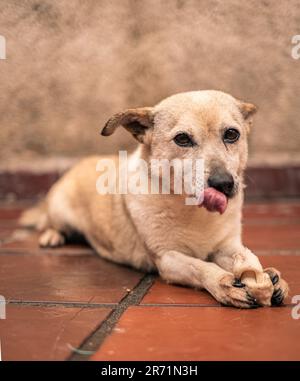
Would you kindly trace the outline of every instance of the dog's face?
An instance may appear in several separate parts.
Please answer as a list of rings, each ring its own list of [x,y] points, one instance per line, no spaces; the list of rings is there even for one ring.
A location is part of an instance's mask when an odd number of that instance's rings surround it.
[[[132,109],[116,115],[109,120],[102,131],[102,135],[110,135],[118,125],[122,125],[131,132],[137,140],[149,147],[149,159],[166,159],[170,160],[177,159],[204,159],[205,186],[217,189],[228,197],[233,197],[238,191],[242,185],[242,176],[247,162],[247,136],[251,122],[251,117],[257,109],[254,105],[240,101],[225,93],[218,91],[196,91],[177,94],[166,99],[153,108],[146,108]]]

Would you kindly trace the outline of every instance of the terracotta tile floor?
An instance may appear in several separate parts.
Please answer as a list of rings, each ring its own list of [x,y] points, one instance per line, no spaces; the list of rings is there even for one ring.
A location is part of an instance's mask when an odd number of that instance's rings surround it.
[[[0,294],[6,297],[6,319],[0,319],[0,336],[3,360],[79,359],[116,360],[300,360],[300,321],[292,318],[293,305],[290,297],[285,306],[252,310],[241,310],[220,306],[206,291],[197,291],[182,287],[167,285],[152,275],[145,275],[124,267],[112,264],[97,257],[89,247],[81,245],[70,245],[54,250],[42,250],[37,246],[37,234],[15,231],[18,217],[22,209],[19,205],[13,207],[3,205],[0,210]],[[246,204],[244,212],[244,241],[259,255],[264,266],[274,266],[281,270],[291,289],[290,295],[300,295],[300,201],[282,201],[270,204],[264,203]]]

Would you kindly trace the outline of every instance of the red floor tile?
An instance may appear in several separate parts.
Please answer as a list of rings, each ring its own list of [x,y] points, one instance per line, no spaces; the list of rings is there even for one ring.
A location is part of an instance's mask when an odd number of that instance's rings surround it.
[[[0,222],[8,222],[14,220],[15,222],[19,218],[21,214],[24,209],[23,207],[10,206],[0,206]]]
[[[14,230],[14,228],[10,227],[1,227],[0,225],[0,244],[12,234]]]
[[[43,255],[22,255],[0,254],[0,295],[4,295],[6,299],[12,300],[76,302],[105,303],[118,303],[139,281],[144,275],[128,268],[113,264],[95,256],[57,256],[45,254]]]
[[[277,308],[266,308],[254,310],[243,310],[221,307],[130,307],[121,318],[113,334],[107,339],[92,359],[109,361],[120,360],[271,360],[300,360],[300,320],[294,320],[291,315],[291,308],[287,307]]]
[[[85,245],[77,244],[68,244],[60,247],[54,248],[40,248],[38,244],[36,239],[27,239],[24,241],[7,241],[1,244],[0,245],[0,255],[5,254],[16,254],[39,255],[43,255],[50,254],[54,256],[69,255],[82,255],[96,255],[94,250],[90,247]]]
[[[77,349],[84,340],[88,336],[98,327],[112,310],[105,308],[74,308],[52,307],[38,307],[7,305],[7,315],[5,320],[0,320],[0,336],[2,351],[2,360],[65,360],[72,352],[72,348]]]
[[[243,229],[243,243],[251,249],[254,250],[256,249],[261,250],[266,249],[270,250],[272,249],[276,250],[283,249],[300,249],[300,224],[287,224],[285,225],[245,225]]]
[[[288,202],[280,202],[282,201],[276,202],[269,203],[245,203],[243,209],[243,215],[245,222],[249,219],[260,220],[264,220],[273,219],[277,220],[281,219],[285,220],[292,220],[294,219],[299,220],[300,216],[300,203],[296,201]]]
[[[151,288],[142,300],[141,304],[168,304],[172,305],[181,304],[212,305],[219,305],[219,303],[207,292],[203,290],[196,290],[185,287],[174,285],[167,284],[161,280],[156,280]]]
[[[3,228],[2,238],[2,242],[0,244],[0,253],[18,253],[41,254],[50,253],[54,255],[79,254],[94,254],[94,250],[86,244],[82,243],[71,244],[67,244],[57,248],[40,248],[38,242],[39,234],[40,233],[25,229],[21,229]],[[1,233],[1,227],[0,229],[0,235]]]

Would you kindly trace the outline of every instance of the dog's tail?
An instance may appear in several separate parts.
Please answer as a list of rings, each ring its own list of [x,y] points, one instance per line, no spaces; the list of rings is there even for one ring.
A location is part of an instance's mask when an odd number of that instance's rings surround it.
[[[41,231],[45,229],[48,225],[48,221],[47,206],[46,201],[42,201],[35,206],[24,211],[21,215],[18,222],[21,227],[35,229],[39,231]]]

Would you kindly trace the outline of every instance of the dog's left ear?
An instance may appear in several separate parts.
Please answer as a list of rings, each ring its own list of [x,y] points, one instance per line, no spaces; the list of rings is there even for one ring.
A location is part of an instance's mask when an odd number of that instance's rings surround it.
[[[111,117],[107,122],[101,132],[101,135],[105,136],[109,136],[114,133],[118,126],[122,125],[127,130],[141,143],[145,143],[146,141],[145,137],[149,131],[153,126],[154,122],[153,109],[152,107],[142,107],[144,108],[128,109],[123,112],[118,113]]]
[[[257,112],[257,108],[254,104],[245,102],[239,101],[238,106],[242,114],[244,119],[246,120],[250,118],[252,116]]]

